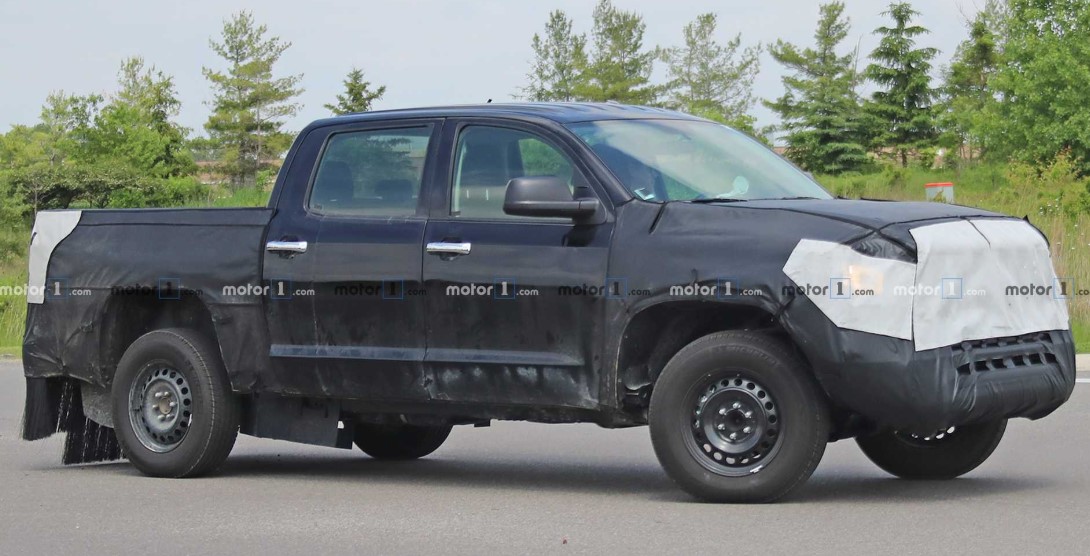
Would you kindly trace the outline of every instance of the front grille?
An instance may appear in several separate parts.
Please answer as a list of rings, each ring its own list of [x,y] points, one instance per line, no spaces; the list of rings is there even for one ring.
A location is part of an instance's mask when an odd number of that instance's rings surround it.
[[[970,341],[965,341],[952,347],[952,355],[959,374],[967,374],[1039,366],[1056,365],[1057,359],[1052,348],[1054,341],[1050,332],[1039,332],[1018,336]]]

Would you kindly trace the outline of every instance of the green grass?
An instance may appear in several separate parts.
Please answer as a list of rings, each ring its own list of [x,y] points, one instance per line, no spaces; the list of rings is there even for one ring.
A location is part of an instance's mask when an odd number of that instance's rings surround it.
[[[21,345],[25,322],[26,306],[25,295],[0,295],[0,353],[4,353],[7,348]],[[26,282],[26,265],[24,260],[18,259],[0,265],[0,287],[22,288]]]
[[[269,200],[270,192],[259,187],[234,190],[224,188],[213,188],[207,196],[201,200],[200,204],[194,206],[221,207],[252,207],[265,206]]]
[[[1073,321],[1072,326],[1077,352],[1082,353],[1090,353],[1090,323],[1083,321]]]

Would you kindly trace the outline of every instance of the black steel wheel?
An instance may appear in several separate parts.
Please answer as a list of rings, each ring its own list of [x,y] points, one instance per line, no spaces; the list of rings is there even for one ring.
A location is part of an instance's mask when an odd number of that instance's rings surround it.
[[[129,394],[129,424],[143,447],[153,452],[162,453],[170,452],[184,440],[192,421],[193,393],[184,375],[171,366],[171,362],[164,360],[149,361],[142,369],[138,377],[132,383]]]
[[[213,343],[196,331],[188,329],[163,329],[147,333],[131,344],[120,360],[112,387],[112,418],[117,438],[124,454],[137,469],[148,475],[160,477],[189,477],[209,473],[221,465],[231,451],[239,430],[240,402],[232,392],[217,349]]]
[[[701,500],[716,502],[768,502],[780,498],[806,481],[820,461],[829,438],[830,424],[825,398],[804,363],[789,345],[767,335],[745,331],[719,332],[699,339],[679,351],[667,364],[653,388],[649,418],[650,432],[655,452],[668,475],[686,491]]]
[[[448,437],[452,429],[452,425],[434,426],[422,426],[402,424],[398,425],[387,425],[360,423],[356,425],[354,438],[355,444],[364,452],[375,459],[396,460],[416,459],[429,455],[441,446]]]
[[[1004,434],[1007,420],[979,424],[951,427],[923,435],[888,430],[872,435],[856,438],[857,443],[865,455],[874,463],[887,472],[900,478],[926,480],[939,480],[952,479],[965,474],[980,466],[996,449]]]
[[[781,426],[775,402],[767,390],[754,379],[746,377],[739,371],[732,376],[718,380],[709,378],[707,385],[694,384],[690,397],[693,408],[693,427],[686,445],[693,456],[710,471],[727,476],[745,476],[760,468],[766,461],[774,458],[782,443],[780,432]]]

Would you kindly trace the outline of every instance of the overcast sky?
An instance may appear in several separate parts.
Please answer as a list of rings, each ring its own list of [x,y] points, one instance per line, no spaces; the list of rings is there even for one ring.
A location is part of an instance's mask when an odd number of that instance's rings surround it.
[[[524,83],[531,56],[530,37],[543,29],[549,11],[560,8],[574,18],[578,31],[589,31],[594,0],[446,0],[266,0],[262,1],[194,0],[163,2],[143,0],[0,0],[0,131],[19,123],[33,123],[48,92],[58,90],[82,94],[113,91],[119,64],[126,56],[139,55],[174,77],[182,103],[180,123],[200,133],[208,114],[209,87],[201,72],[202,66],[223,67],[207,43],[219,34],[225,17],[246,8],[273,33],[293,43],[276,69],[279,74],[303,73],[302,111],[286,125],[292,132],[329,113],[323,108],[341,90],[341,80],[353,65],[362,68],[371,82],[388,86],[385,97],[375,105],[379,109],[441,104],[510,100]],[[744,44],[770,43],[779,38],[810,46],[820,3],[810,0],[613,0],[616,7],[641,12],[647,25],[645,44],[668,46],[682,42],[682,27],[700,13],[718,13],[720,39],[724,41],[741,31]],[[919,22],[933,31],[920,42],[941,49],[940,64],[945,64],[958,43],[966,36],[964,16],[974,14],[984,0],[913,0],[914,7],[922,13]],[[861,52],[869,53],[877,42],[870,32],[882,23],[886,1],[846,0],[852,31],[847,43],[861,42]],[[770,99],[782,94],[781,68],[765,53],[755,88],[757,96]],[[761,125],[776,123],[774,116],[760,105],[755,111]]]

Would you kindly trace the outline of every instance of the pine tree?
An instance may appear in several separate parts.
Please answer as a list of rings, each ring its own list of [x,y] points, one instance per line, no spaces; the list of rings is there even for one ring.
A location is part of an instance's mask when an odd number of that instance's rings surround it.
[[[531,70],[527,76],[529,84],[521,90],[522,96],[531,101],[559,101],[568,102],[577,100],[575,88],[587,63],[585,50],[586,44],[586,35],[573,33],[573,21],[561,9],[551,12],[543,36],[536,33],[532,40],[532,48],[534,52],[534,60]]]
[[[340,115],[370,111],[374,101],[381,99],[386,90],[386,86],[380,86],[372,90],[370,82],[364,81],[364,73],[359,68],[353,68],[343,82],[345,88],[345,92],[336,96],[337,104],[325,104],[324,107],[330,110],[335,115]]]
[[[291,44],[276,37],[266,38],[267,26],[255,24],[252,13],[242,11],[224,22],[222,42],[210,41],[212,50],[228,63],[225,72],[204,68],[203,73],[211,83],[214,91],[213,112],[204,127],[220,151],[220,168],[234,186],[253,186],[257,173],[269,159],[279,157],[290,144],[291,136],[282,131],[283,120],[297,113],[299,105],[291,101],[303,91],[299,87],[302,74],[274,78],[273,67]]]
[[[782,78],[786,93],[775,101],[765,101],[765,105],[779,114],[782,120],[781,128],[788,146],[787,155],[807,170],[818,173],[837,174],[857,169],[868,161],[860,138],[859,107],[855,92],[857,82],[854,53],[840,56],[836,50],[849,33],[850,21],[843,15],[844,5],[840,1],[820,6],[821,16],[814,36],[816,47],[803,49],[781,40],[769,48],[771,56],[791,72]]]
[[[600,0],[593,11],[592,50],[589,61],[575,87],[575,98],[598,102],[613,101],[630,104],[645,105],[656,104],[662,88],[651,84],[651,77],[656,56],[655,50],[644,50],[643,39],[646,26],[640,14],[619,10],[608,0]]]
[[[718,43],[714,37],[717,25],[716,14],[706,12],[684,27],[684,45],[662,50],[662,58],[668,65],[668,107],[729,124],[752,133],[755,120],[749,113],[755,103],[752,92],[753,82],[759,68],[760,45],[742,49],[740,33],[725,44]]]
[[[874,33],[881,36],[880,44],[871,54],[872,63],[865,70],[865,77],[884,89],[875,92],[865,107],[868,114],[876,125],[874,141],[876,146],[895,149],[903,167],[908,165],[908,152],[934,144],[937,135],[936,118],[933,102],[937,95],[931,84],[931,60],[939,53],[935,48],[916,48],[916,38],[929,32],[925,27],[910,24],[914,17],[920,15],[907,3],[893,3],[884,14],[892,18],[894,27],[879,27]]]

